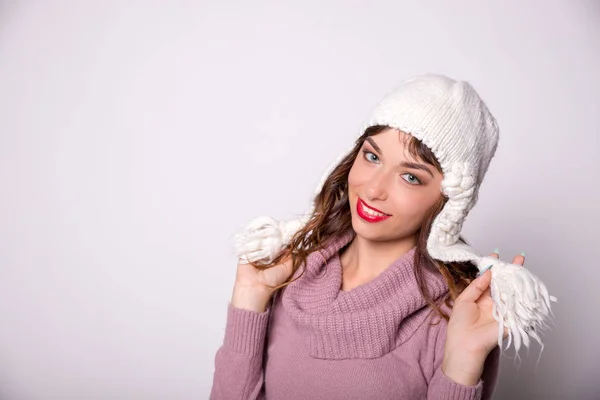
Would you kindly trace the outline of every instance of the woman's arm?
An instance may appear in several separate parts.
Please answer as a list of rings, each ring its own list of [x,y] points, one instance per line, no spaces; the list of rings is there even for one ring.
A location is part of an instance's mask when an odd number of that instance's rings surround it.
[[[500,352],[498,347],[491,351],[482,363],[482,372],[480,377],[474,382],[461,382],[454,379],[447,375],[443,366],[444,360],[447,326],[447,321],[441,321],[439,325],[439,329],[436,340],[435,349],[434,362],[433,366],[434,372],[433,376],[428,385],[428,399],[457,400],[487,400],[491,399],[497,384],[499,372],[499,358]],[[472,365],[471,361],[468,365]]]
[[[490,270],[482,270],[481,274],[468,285],[454,301],[450,318],[446,326],[445,341],[441,368],[436,373],[440,383],[445,377],[464,387],[479,388],[480,396],[484,394],[481,387],[483,378],[489,386],[485,391],[485,398],[491,397],[495,388],[499,367],[498,331],[500,326],[493,316],[494,302],[490,294],[490,285],[492,274]],[[524,265],[524,255],[513,258],[513,264]],[[507,338],[508,330],[504,327],[503,337]],[[494,253],[493,257],[498,257],[498,253]],[[469,399],[480,397],[464,397]]]
[[[228,310],[224,341],[215,356],[215,369],[210,400],[233,399],[252,400],[264,398],[263,391],[264,374],[263,362],[270,310],[269,306],[274,292],[274,288],[281,284],[290,276],[292,269],[292,259],[287,257],[282,263],[266,269],[261,270],[239,260],[236,275],[236,280]]]
[[[247,399],[256,400],[264,398],[262,389],[264,380],[263,357],[270,309],[259,312],[236,307],[230,303],[228,307],[226,330],[223,344],[218,350],[215,357],[215,370],[213,378],[213,384],[210,396],[210,400],[233,399]]]

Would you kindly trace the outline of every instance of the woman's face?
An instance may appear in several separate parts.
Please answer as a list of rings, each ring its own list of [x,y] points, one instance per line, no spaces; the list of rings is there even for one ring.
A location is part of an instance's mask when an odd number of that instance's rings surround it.
[[[416,236],[428,211],[437,203],[441,196],[441,183],[443,176],[434,166],[413,158],[405,146],[411,136],[398,130],[391,128],[366,139],[351,168],[348,179],[348,194],[352,217],[352,226],[357,235],[369,240],[378,241],[413,240],[416,245]]]

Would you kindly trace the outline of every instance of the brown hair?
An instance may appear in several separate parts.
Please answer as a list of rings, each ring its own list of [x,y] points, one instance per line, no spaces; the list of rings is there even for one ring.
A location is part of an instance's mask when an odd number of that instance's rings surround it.
[[[351,217],[347,183],[350,170],[366,138],[380,133],[390,127],[384,126],[368,127],[356,141],[353,149],[335,168],[325,181],[319,194],[314,197],[314,210],[307,224],[295,234],[290,242],[270,264],[266,265],[251,264],[260,269],[265,269],[276,265],[291,256],[293,264],[293,272],[288,280],[275,289],[283,288],[293,281],[292,277],[305,262],[310,253],[323,249],[330,240],[352,230]],[[444,263],[433,259],[427,251],[426,245],[432,223],[447,201],[447,197],[440,195],[440,200],[428,211],[418,235],[414,262],[415,272],[421,293],[429,305],[437,314],[448,321],[449,317],[440,307],[441,300],[451,309],[454,300],[475,277],[478,270],[476,266],[469,262],[456,262]],[[422,269],[417,266],[423,266],[433,272],[442,274],[447,283],[450,292],[437,303],[431,296],[427,287]],[[442,174],[442,168],[432,151],[414,136],[410,135],[405,147],[411,156],[433,166]]]

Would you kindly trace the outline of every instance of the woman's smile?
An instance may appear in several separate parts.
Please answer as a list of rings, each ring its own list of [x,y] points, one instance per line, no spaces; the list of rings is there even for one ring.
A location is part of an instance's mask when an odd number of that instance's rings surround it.
[[[357,212],[360,217],[367,222],[372,223],[379,222],[387,219],[392,215],[381,212],[381,211],[369,206],[359,197],[357,200]]]

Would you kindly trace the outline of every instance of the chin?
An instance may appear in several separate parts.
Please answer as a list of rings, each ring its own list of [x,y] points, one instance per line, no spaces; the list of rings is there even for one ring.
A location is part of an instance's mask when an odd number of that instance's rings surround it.
[[[404,241],[411,237],[415,238],[418,233],[418,229],[406,231],[402,226],[385,226],[379,223],[371,224],[362,220],[355,212],[352,212],[352,227],[357,236],[370,241],[377,242]]]
[[[370,224],[361,220],[359,216],[352,214],[352,227],[355,232],[357,236],[359,236],[364,239],[372,241],[385,241],[390,240],[390,235],[386,233],[382,226],[379,224]]]

